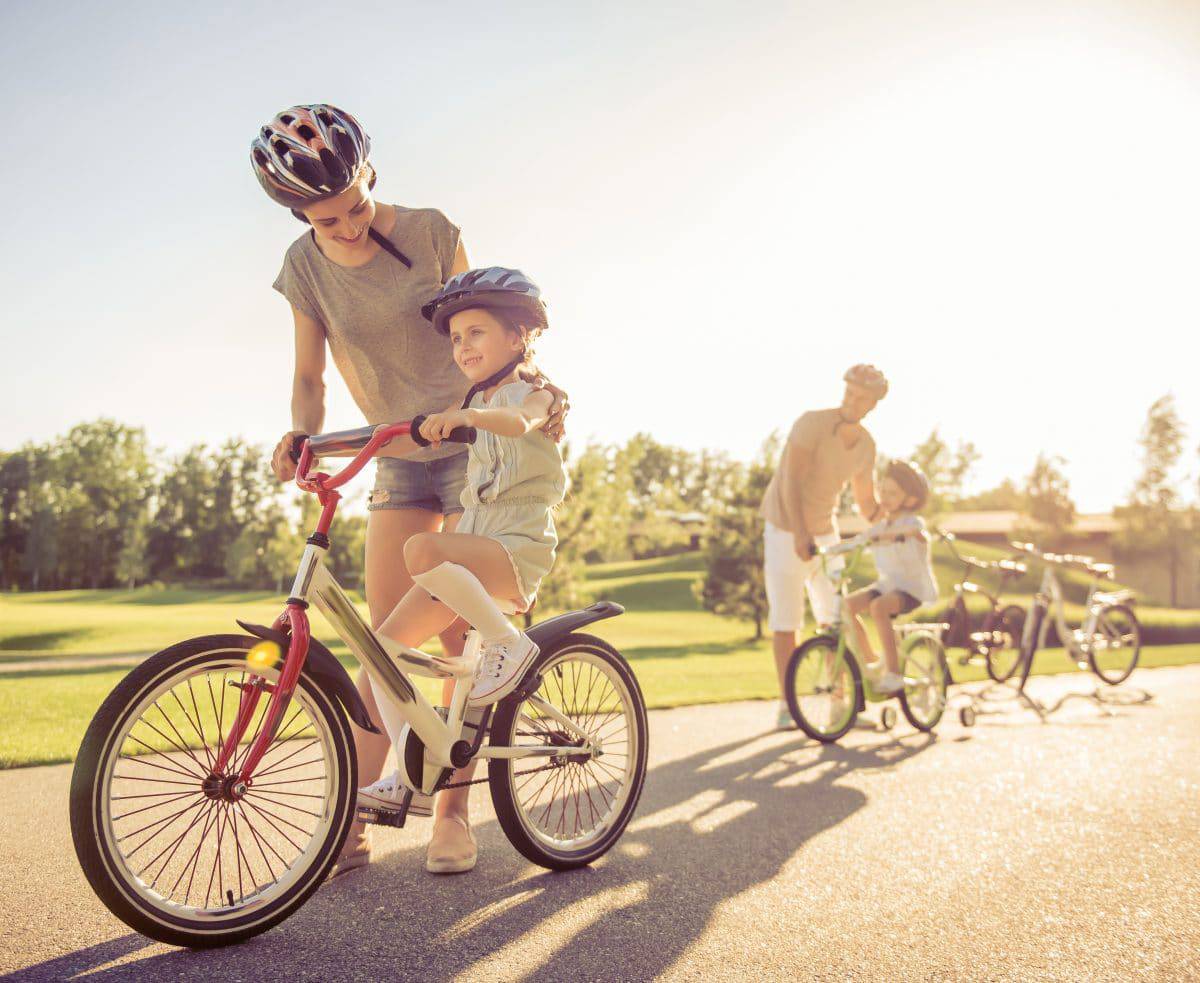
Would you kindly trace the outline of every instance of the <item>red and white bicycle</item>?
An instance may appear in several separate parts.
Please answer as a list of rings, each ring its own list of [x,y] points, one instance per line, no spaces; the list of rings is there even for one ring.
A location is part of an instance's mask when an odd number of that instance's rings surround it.
[[[636,807],[645,778],[648,734],[644,701],[634,674],[616,648],[578,629],[622,613],[622,607],[605,601],[549,619],[527,630],[541,651],[516,692],[492,708],[469,712],[466,704],[480,643],[474,630],[467,637],[464,672],[414,648],[391,657],[327,569],[328,534],[343,486],[389,441],[409,432],[418,421],[312,436],[302,446],[296,483],[321,501],[321,518],[307,542],[286,608],[269,628],[238,622],[246,633],[209,635],[180,642],[148,658],[122,681],[102,704],[86,732],[75,764],[69,801],[77,857],[91,885],[109,909],[134,929],[163,942],[194,947],[229,945],[263,932],[293,914],[322,883],[354,818],[358,775],[350,722],[377,731],[342,664],[309,631],[308,608],[314,604],[355,656],[402,706],[408,723],[396,749],[408,799],[391,824],[403,825],[413,794],[427,795],[447,786],[454,769],[483,758],[498,821],[515,847],[530,860],[551,869],[570,869],[596,861],[620,838]],[[439,712],[411,682],[408,672],[456,680],[449,708]],[[309,473],[316,456],[354,454],[339,474]],[[466,427],[453,438],[468,443],[475,434]]]

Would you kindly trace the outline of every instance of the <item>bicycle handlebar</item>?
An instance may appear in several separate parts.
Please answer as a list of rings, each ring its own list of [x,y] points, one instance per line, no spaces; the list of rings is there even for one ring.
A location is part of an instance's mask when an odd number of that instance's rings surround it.
[[[422,447],[430,443],[415,433],[426,417],[418,416],[413,420],[295,438],[291,452],[295,460],[296,444],[300,446],[296,475],[296,484],[307,492],[330,491],[342,486],[359,473],[369,460],[396,437],[409,436]],[[318,455],[350,450],[359,447],[358,452],[344,468],[332,476],[319,472],[310,478],[309,469]],[[476,427],[457,427],[444,440],[457,443],[473,443],[477,435]]]

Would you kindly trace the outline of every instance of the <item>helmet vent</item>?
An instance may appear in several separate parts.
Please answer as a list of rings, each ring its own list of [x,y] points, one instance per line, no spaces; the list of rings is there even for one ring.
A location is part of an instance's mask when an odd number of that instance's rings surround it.
[[[284,113],[279,116],[279,121],[286,126],[291,125],[295,121],[295,117],[293,115]]]
[[[307,124],[300,124],[297,128],[297,132],[304,140],[313,140],[316,136],[315,131]]]

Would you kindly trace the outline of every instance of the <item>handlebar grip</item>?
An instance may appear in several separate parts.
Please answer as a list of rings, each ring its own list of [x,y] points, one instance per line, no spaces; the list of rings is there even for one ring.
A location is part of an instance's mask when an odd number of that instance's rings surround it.
[[[293,463],[299,464],[303,443],[308,440],[310,435],[306,434],[298,434],[292,437],[291,447],[289,447],[288,454]]]
[[[455,427],[444,439],[450,442],[469,444],[475,442],[477,435],[477,429],[473,427]],[[413,418],[410,425],[410,437],[418,446],[425,447],[429,446],[431,442],[420,433],[420,428],[427,418],[427,414],[422,414]]]
[[[453,428],[445,439],[451,442],[467,444],[475,443],[477,435],[477,428],[468,426]]]

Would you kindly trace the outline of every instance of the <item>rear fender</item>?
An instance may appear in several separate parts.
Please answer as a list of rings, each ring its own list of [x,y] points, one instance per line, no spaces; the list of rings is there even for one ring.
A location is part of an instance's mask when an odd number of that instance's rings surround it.
[[[562,637],[589,624],[624,614],[625,609],[619,604],[609,601],[600,601],[584,609],[571,611],[542,621],[528,629],[526,634],[544,651]]]

